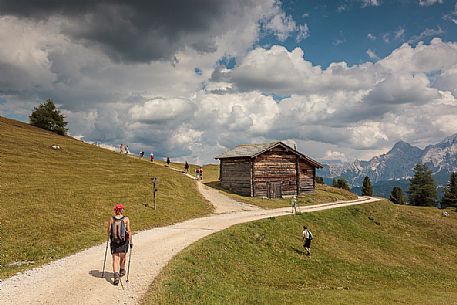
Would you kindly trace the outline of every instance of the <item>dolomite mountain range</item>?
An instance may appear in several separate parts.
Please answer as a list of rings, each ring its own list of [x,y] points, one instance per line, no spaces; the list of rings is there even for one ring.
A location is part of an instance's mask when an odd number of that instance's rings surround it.
[[[365,176],[368,176],[374,184],[384,181],[406,180],[411,178],[414,174],[414,167],[417,163],[421,162],[431,169],[434,176],[438,184],[446,183],[450,173],[457,170],[457,134],[447,137],[439,143],[426,146],[424,150],[403,141],[397,142],[389,152],[372,158],[368,161],[356,160],[352,162],[322,162],[326,164],[322,170],[318,171],[318,175],[327,178],[341,177],[346,179],[352,187],[356,187],[361,186]]]

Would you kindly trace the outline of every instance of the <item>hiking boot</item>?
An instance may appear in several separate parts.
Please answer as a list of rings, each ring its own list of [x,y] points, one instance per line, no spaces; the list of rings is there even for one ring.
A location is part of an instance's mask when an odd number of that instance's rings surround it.
[[[114,285],[118,285],[120,280],[119,273],[115,272],[114,275],[114,279],[113,283]]]
[[[119,272],[120,276],[121,277],[125,276],[126,272],[125,269],[120,269],[120,274]]]

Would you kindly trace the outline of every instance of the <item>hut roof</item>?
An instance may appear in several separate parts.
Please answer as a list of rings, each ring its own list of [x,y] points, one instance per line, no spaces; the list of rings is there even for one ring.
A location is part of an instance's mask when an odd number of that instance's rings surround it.
[[[215,157],[215,159],[220,159],[242,157],[248,157],[253,158],[279,145],[291,151],[307,161],[312,165],[317,168],[322,168],[323,166],[318,162],[299,152],[287,145],[282,142],[277,141],[277,142],[264,143],[258,144],[245,144],[239,145],[234,148],[223,153]]]

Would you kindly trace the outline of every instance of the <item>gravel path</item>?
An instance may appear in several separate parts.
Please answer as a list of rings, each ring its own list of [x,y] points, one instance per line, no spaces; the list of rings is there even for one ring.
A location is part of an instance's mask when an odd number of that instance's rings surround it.
[[[14,276],[0,283],[0,304],[136,304],[144,294],[154,279],[171,258],[192,243],[208,235],[234,225],[264,218],[291,214],[290,208],[267,210],[237,202],[224,196],[217,191],[197,182],[201,192],[215,207],[216,214],[187,221],[165,227],[140,232],[134,235],[134,246],[132,254],[131,271],[129,278],[129,283],[125,283],[125,276],[122,281],[123,286],[112,286],[111,258],[107,257],[107,266],[104,280],[101,276],[101,272],[106,244],[99,245],[41,267]],[[376,201],[376,198],[360,198],[359,200],[324,204],[313,206],[301,207],[301,212],[309,212]]]

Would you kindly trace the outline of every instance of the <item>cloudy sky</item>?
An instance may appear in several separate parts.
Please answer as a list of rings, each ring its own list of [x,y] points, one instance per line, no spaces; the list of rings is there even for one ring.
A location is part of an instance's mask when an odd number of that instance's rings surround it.
[[[282,140],[297,144],[299,150],[319,160],[338,159],[342,160],[365,159],[388,150],[399,139],[420,146],[438,142],[446,136],[457,133],[457,0],[334,0],[281,1],[269,0],[132,1],[110,0],[90,1],[0,0],[0,115],[26,121],[33,108],[51,97],[66,116],[71,134],[85,139],[117,146],[127,142],[133,152],[154,150],[156,156],[203,163],[214,162],[214,156],[238,144]]]

